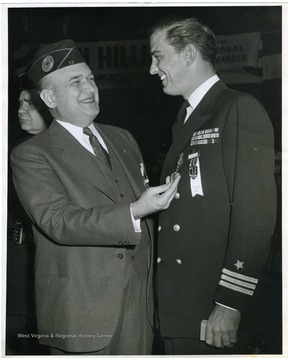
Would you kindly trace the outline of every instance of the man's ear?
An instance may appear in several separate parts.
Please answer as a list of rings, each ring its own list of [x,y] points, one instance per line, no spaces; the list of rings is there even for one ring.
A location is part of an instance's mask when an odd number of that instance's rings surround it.
[[[184,50],[184,58],[186,62],[187,66],[189,66],[193,64],[196,58],[197,52],[197,50],[195,46],[191,44],[190,44],[186,46]]]
[[[56,107],[57,105],[55,97],[52,90],[45,89],[41,91],[40,96],[43,101],[46,105],[47,107],[51,109]]]

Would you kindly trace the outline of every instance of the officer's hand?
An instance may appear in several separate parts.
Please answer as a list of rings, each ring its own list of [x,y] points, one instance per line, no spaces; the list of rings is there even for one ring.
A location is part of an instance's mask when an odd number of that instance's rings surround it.
[[[131,204],[131,210],[132,214],[135,219],[139,219],[148,215],[168,208],[176,193],[178,184],[180,180],[180,175],[177,175],[173,182],[169,181],[168,182],[169,178],[166,179],[166,184],[161,185],[156,187],[151,187],[144,192],[138,200]]]
[[[224,307],[220,305],[216,304],[214,309],[211,314],[208,320],[206,330],[206,343],[212,347],[221,348],[230,348],[234,346],[238,342],[237,337],[237,333],[241,317],[241,313]]]

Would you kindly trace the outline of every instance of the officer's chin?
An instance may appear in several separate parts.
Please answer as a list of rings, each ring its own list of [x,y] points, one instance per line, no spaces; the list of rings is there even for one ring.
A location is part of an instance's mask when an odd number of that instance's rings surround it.
[[[172,91],[174,90],[169,89],[169,88],[167,85],[163,87],[163,92],[168,95],[173,96],[178,96],[179,94]]]

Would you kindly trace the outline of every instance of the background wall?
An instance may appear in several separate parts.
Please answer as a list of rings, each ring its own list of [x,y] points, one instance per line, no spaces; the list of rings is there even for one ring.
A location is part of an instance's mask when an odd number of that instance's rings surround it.
[[[17,115],[17,102],[18,92],[16,78],[17,70],[28,63],[32,58],[39,45],[60,40],[66,38],[71,38],[77,43],[116,41],[122,40],[124,44],[131,40],[148,40],[148,29],[157,19],[165,14],[182,14],[195,16],[212,28],[216,35],[239,34],[253,32],[260,32],[265,48],[281,54],[281,6],[253,6],[199,7],[121,7],[67,8],[11,8],[8,13],[9,43],[9,141],[13,142],[23,135],[18,124]],[[162,85],[158,78],[149,74],[150,61],[148,48],[146,71],[141,73],[117,74],[96,77],[96,82],[100,90],[100,103],[101,111],[97,121],[113,124],[126,128],[135,136],[141,148],[150,172],[151,181],[158,182],[159,170],[158,162],[166,151],[170,143],[170,131],[182,99],[165,95],[162,90]],[[229,85],[233,88],[248,92],[256,96],[266,108],[274,125],[275,133],[275,141],[277,148],[281,148],[281,74],[269,80],[263,81],[263,69],[249,69],[245,72],[253,72],[260,76],[261,82],[255,83],[239,84],[237,78],[233,83],[233,75]]]

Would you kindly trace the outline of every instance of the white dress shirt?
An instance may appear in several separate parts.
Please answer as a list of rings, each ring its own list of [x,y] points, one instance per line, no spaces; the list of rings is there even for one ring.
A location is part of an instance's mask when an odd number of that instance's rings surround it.
[[[215,74],[203,83],[192,93],[188,99],[188,100],[190,106],[186,108],[187,114],[184,123],[185,123],[188,118],[195,109],[202,99],[210,89],[216,82],[220,80],[218,76]]]
[[[84,147],[94,155],[95,155],[94,151],[91,145],[89,140],[89,136],[83,133],[83,128],[72,124],[67,122],[61,121],[57,119],[56,120],[57,122],[62,125],[65,129],[69,131],[74,138]],[[93,123],[91,123],[88,127],[97,138],[100,143],[105,150],[109,153],[106,145],[103,139]]]

